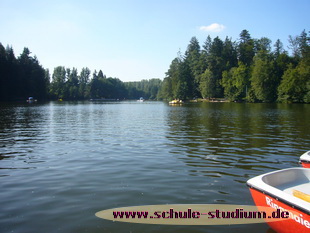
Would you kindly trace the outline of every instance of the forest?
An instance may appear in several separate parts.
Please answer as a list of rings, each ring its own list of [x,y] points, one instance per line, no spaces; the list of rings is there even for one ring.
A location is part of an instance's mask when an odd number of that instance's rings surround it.
[[[201,48],[196,37],[192,38],[184,54],[179,53],[177,57],[172,61],[168,71],[158,94],[158,98],[165,99],[183,99],[181,100],[202,98],[206,99],[215,98],[224,98],[230,101],[265,102],[283,102],[310,103],[310,39],[305,30],[298,36],[289,36],[289,48],[291,51],[291,55],[285,50],[281,41],[277,40],[272,47],[272,43],[270,39],[266,37],[258,39],[253,39],[247,30],[243,30],[238,41],[233,41],[227,37],[224,41],[217,37],[212,39],[209,35]]]
[[[117,78],[107,77],[103,74],[102,70],[91,72],[90,68],[84,67],[80,72],[75,68],[70,69],[63,66],[55,67],[52,74],[40,64],[36,56],[32,57],[29,49],[25,48],[20,56],[16,58],[12,47],[7,45],[6,49],[0,42],[0,101],[24,101],[30,96],[40,100],[57,100],[55,99],[72,100],[101,99],[137,99],[141,97],[148,99],[156,99],[158,91],[161,85],[162,81],[158,79],[143,80],[138,82],[123,82]]]
[[[102,99],[136,99],[140,98],[164,100],[179,99],[185,100],[200,99],[224,98],[230,101],[243,102],[273,102],[310,103],[310,38],[304,29],[299,36],[288,36],[290,54],[279,39],[272,46],[272,41],[266,37],[254,39],[246,29],[240,33],[240,37],[236,42],[227,37],[224,41],[217,37],[212,39],[209,35],[201,47],[196,37],[192,37],[184,55],[180,52],[172,61],[164,79],[152,79],[133,82],[123,82],[117,78],[107,77],[102,70],[92,72],[89,68],[85,67],[79,72],[76,68],[67,68],[63,66],[55,67],[52,74],[40,64],[36,56],[32,56],[29,49],[25,48],[20,56],[16,58],[12,46],[4,47],[0,42],[0,101],[24,101],[30,96],[40,100],[58,99],[69,100]]]

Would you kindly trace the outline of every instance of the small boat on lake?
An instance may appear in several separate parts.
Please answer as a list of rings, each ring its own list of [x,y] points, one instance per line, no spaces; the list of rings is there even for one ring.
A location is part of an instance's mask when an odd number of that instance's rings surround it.
[[[107,101],[119,101],[119,99],[113,99],[103,98],[100,98],[96,99],[90,99],[90,101],[104,101],[102,102]]]
[[[181,100],[176,99],[171,101],[170,100],[169,104],[181,104],[184,102]]]
[[[32,97],[29,97],[27,100],[28,103],[34,103],[38,101]]]
[[[310,168],[310,151],[309,151],[305,153],[301,156],[299,161],[304,168]]]
[[[267,222],[272,229],[279,233],[290,233],[294,232],[303,233],[310,233],[310,169],[304,168],[289,168],[271,172],[253,178],[247,181],[247,184],[250,190],[253,199],[257,207],[271,207],[275,209],[279,209],[282,211],[288,211],[289,215],[288,220]]]
[[[140,97],[140,99],[136,101],[140,102],[144,102],[145,101],[143,97]]]

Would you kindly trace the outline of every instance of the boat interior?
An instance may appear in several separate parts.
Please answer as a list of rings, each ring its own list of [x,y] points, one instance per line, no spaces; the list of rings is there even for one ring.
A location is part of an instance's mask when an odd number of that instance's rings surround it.
[[[262,177],[262,181],[263,181],[267,184],[280,190],[288,194],[293,195],[294,191],[295,190],[307,194],[309,194],[310,190],[310,170],[308,169],[289,169],[291,170],[286,170],[280,171],[276,173],[268,174]]]

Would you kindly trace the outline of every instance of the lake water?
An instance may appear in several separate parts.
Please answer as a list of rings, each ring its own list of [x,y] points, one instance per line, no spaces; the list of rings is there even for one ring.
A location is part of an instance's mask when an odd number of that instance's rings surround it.
[[[231,204],[254,205],[246,183],[249,178],[278,169],[299,166],[298,162],[299,156],[310,149],[310,105],[292,104],[191,103],[180,106],[171,106],[162,102],[89,102],[50,102],[42,104],[0,104],[0,232],[168,232],[239,232],[265,232],[270,231],[266,223],[256,224],[221,226],[188,226],[154,225],[115,222],[97,218],[94,214],[101,210],[120,207],[143,205],[184,204]]]

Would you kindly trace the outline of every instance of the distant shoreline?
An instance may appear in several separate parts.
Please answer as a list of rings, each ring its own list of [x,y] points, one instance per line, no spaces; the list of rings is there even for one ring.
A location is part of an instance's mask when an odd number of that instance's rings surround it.
[[[0,100],[0,105],[7,104],[24,104],[33,105],[45,103],[50,102],[60,102],[58,103],[65,102],[82,102],[86,101],[93,102],[113,102],[132,101],[136,101],[136,99],[82,99],[76,100],[64,99],[60,101],[61,100],[51,99],[43,99],[33,103],[30,103],[25,100],[25,101],[18,99],[20,100]],[[197,99],[185,100],[181,103],[178,104],[187,103],[185,104],[192,103],[238,103],[243,104],[241,103],[261,104],[310,104],[308,103],[288,102],[257,102],[237,101],[231,101],[224,98],[213,98],[207,99],[199,98]],[[168,102],[170,101],[166,100],[146,99],[145,101],[148,102],[152,102],[156,101],[163,102]]]

